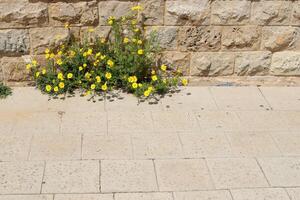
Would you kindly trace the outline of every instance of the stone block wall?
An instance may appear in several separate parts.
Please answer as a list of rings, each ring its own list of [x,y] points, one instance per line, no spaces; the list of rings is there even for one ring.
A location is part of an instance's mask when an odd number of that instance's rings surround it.
[[[94,34],[106,36],[109,30],[105,18],[112,15],[117,16],[126,14],[133,5],[141,4],[147,17],[146,22],[147,30],[157,29],[164,52],[161,59],[166,62],[182,68],[186,76],[192,77],[207,76],[300,76],[300,0],[294,0],[0,0],[0,81],[15,82],[25,81],[29,79],[24,68],[24,59],[30,55],[40,55],[49,44],[54,45],[66,39],[68,35],[64,26],[65,22],[70,22],[72,32],[78,37],[83,37],[84,33],[91,27],[95,28]]]

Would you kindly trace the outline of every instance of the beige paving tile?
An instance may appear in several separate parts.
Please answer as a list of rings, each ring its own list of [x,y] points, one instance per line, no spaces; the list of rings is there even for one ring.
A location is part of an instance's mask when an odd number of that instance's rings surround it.
[[[202,132],[215,133],[227,131],[235,131],[242,130],[241,124],[237,114],[235,112],[227,111],[198,111],[200,112],[195,112],[195,114],[199,123]]]
[[[185,157],[189,158],[210,157],[219,156],[223,157],[224,156],[226,157],[231,155],[231,149],[225,134],[180,134],[180,138],[182,143],[184,154]]]
[[[155,160],[155,164],[156,168],[158,183],[160,191],[179,191],[198,190],[213,189],[213,184],[206,166],[205,160],[201,159],[179,159],[177,160]]]
[[[107,118],[106,113],[102,112],[67,112],[63,115],[62,119],[61,132],[63,134],[93,134],[97,135],[98,134],[103,135],[107,133]]]
[[[1,108],[0,109],[1,111],[0,116],[0,135],[4,135],[11,134],[14,124],[15,126],[16,118],[16,114],[11,112],[5,112],[1,110]],[[1,101],[0,103],[1,106]],[[4,100],[0,100],[2,101]]]
[[[215,191],[201,191],[183,192],[175,192],[174,197],[175,195],[175,200],[232,200],[231,196],[229,192],[229,191],[222,190],[219,190]]]
[[[213,178],[215,185],[217,189],[225,189],[240,188],[263,187],[267,187],[268,183],[267,182],[255,159],[239,158],[218,158],[214,159],[208,159],[208,166]]]
[[[16,117],[16,124],[13,128],[12,132],[16,134],[24,134],[28,133],[33,134],[59,134],[60,122],[60,117],[58,113],[56,112],[25,112],[23,113],[18,113]]]
[[[259,159],[259,162],[267,178],[271,185],[271,186],[282,187],[291,187],[300,186],[300,158],[294,157],[295,158],[291,157],[292,158],[263,158]]]
[[[300,110],[300,88],[298,87],[261,87],[260,89],[265,97],[272,107],[273,109],[278,110]]]
[[[154,125],[155,130],[159,132],[178,131],[185,131],[200,130],[200,128],[197,121],[195,116],[192,112],[180,111],[163,111],[165,112],[159,111],[160,112],[153,111],[152,114]]]
[[[256,112],[250,111],[239,111],[238,114],[242,124],[243,130],[250,131],[277,131],[275,132],[284,131],[288,131],[289,129],[287,122],[281,115],[280,112],[274,111],[254,111]]]
[[[50,161],[46,163],[44,179],[44,183],[42,189],[42,193],[94,193],[99,192],[99,161]]]
[[[300,188],[288,188],[286,189],[289,195],[291,200],[300,200]]]
[[[154,132],[153,126],[153,122],[151,116],[151,112],[149,111],[145,112],[135,111],[126,111],[122,112],[108,112],[108,134],[125,133],[123,132],[130,133],[150,132]]]
[[[56,194],[54,200],[113,200],[113,195],[111,194]]]
[[[292,156],[300,156],[300,135],[298,134],[272,134],[273,137],[283,155]]]
[[[31,194],[35,193],[39,194],[41,189],[42,179],[44,168],[44,162],[0,162],[0,194]]]
[[[85,135],[83,136],[83,140],[82,151],[83,159],[132,159],[133,155],[132,154],[132,145],[130,136],[125,136],[121,135],[115,136],[101,136],[89,135]]]
[[[46,135],[37,134],[33,136],[29,160],[34,160],[77,160],[81,159],[81,135],[60,135],[62,134]]]
[[[271,136],[265,133],[240,134],[232,134],[228,133],[227,136],[234,155],[243,156],[279,156],[281,155],[280,151],[277,147]]]
[[[18,161],[27,160],[28,158],[29,153],[30,149],[30,143],[32,136],[29,134],[21,135],[9,134],[5,135],[0,134],[0,161]]]
[[[210,89],[214,97],[217,104],[220,109],[229,110],[264,110],[269,107],[267,103],[264,99],[257,87],[211,87]]]
[[[0,200],[53,200],[53,195],[0,195]]]
[[[173,200],[172,194],[170,193],[119,193],[115,194],[115,200]]]
[[[101,192],[136,192],[157,191],[157,186],[154,168],[153,162],[149,160],[105,160],[101,162]]]
[[[284,112],[280,112],[282,118],[287,121],[287,125],[290,131],[299,131],[300,129],[300,111],[282,111]],[[300,100],[299,101],[300,103]]]
[[[135,159],[156,158],[178,158],[183,156],[181,144],[179,138],[176,134],[166,135],[165,134],[161,135],[157,134],[153,135],[154,134],[148,135],[139,135],[141,134],[132,136],[133,147],[134,151],[134,157]]]
[[[231,190],[231,194],[232,194],[234,200],[289,200],[289,197],[284,189],[280,188],[258,188],[256,189],[247,189],[235,190]]]

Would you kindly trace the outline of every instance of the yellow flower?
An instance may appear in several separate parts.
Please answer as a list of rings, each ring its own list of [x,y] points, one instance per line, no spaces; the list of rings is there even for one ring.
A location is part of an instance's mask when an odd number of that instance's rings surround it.
[[[147,97],[150,95],[151,91],[147,90],[144,92],[144,96]]]
[[[114,66],[114,62],[112,60],[108,60],[107,63],[110,67],[113,67]]]
[[[59,80],[63,80],[64,78],[62,73],[58,73],[57,77]]]
[[[138,28],[134,29],[134,32],[139,32],[140,30],[141,29]]]
[[[133,83],[134,81],[134,79],[131,75],[129,78],[128,76],[128,81],[129,83]]]
[[[137,39],[133,38],[132,40],[134,43],[137,42]]]
[[[41,72],[36,72],[35,76],[38,77],[39,77],[40,73]]]
[[[50,52],[50,51],[47,47],[45,50],[45,54],[49,54]]]
[[[92,49],[88,49],[87,54],[87,55],[91,55],[93,51]]]
[[[50,58],[50,54],[45,54],[45,58],[48,59]]]
[[[55,57],[54,53],[51,53],[50,56],[50,58],[54,58]]]
[[[95,31],[94,28],[90,28],[89,27],[88,32],[94,32]]]
[[[68,79],[70,79],[74,76],[73,75],[72,73],[68,73],[67,76]]]
[[[112,75],[112,74],[108,72],[107,71],[105,75],[106,79],[110,80],[108,79],[111,79]]]
[[[123,40],[123,44],[124,42],[125,44],[129,42],[129,40],[126,36]]]
[[[54,92],[58,92],[59,89],[56,85],[54,88]]]
[[[105,38],[101,38],[100,42],[102,43],[102,44],[106,42]]]
[[[138,86],[138,84],[137,83],[133,83],[132,86],[132,88],[136,89]]]
[[[101,77],[100,76],[96,76],[96,82],[99,83],[101,82]]]
[[[58,59],[57,62],[58,65],[62,65],[63,63],[61,59]]]
[[[91,90],[90,92],[89,90],[85,92],[84,96],[90,95],[91,94]]]
[[[135,76],[133,76],[133,82],[137,82],[137,77]]]
[[[91,75],[88,71],[85,75],[85,78],[88,79],[89,79]]]
[[[84,68],[88,66],[87,65],[85,62],[83,65]]]
[[[83,57],[86,57],[87,56],[87,52],[84,52],[83,55]]]
[[[45,88],[47,92],[50,92],[52,89],[51,85],[46,85],[46,88]]]
[[[69,52],[69,56],[72,57],[74,57],[76,54],[76,52],[72,50]]]
[[[131,23],[132,25],[136,25],[137,23],[137,19],[136,21],[135,19],[131,21]]]
[[[148,88],[148,89],[150,92],[153,91],[153,87],[151,86],[149,87]]]
[[[32,65],[31,67],[31,64],[26,64],[26,68],[27,70],[31,69]]]
[[[43,75],[46,74],[46,69],[42,69],[42,73]]]
[[[93,90],[97,87],[95,86],[97,85],[93,84],[89,87]]]
[[[157,77],[158,76],[154,75],[151,77],[153,81],[157,81]]]
[[[155,70],[152,70],[151,73],[153,75],[157,74],[156,73]]]
[[[59,84],[59,88],[63,89],[65,86],[64,82],[60,82]]]
[[[58,51],[57,55],[61,56],[62,55],[62,51]]]
[[[138,86],[141,87],[144,85],[141,83],[139,83]]]
[[[162,66],[161,64],[161,69],[162,71],[166,71],[167,67],[167,66],[163,64]]]
[[[144,50],[140,49],[139,49],[137,53],[140,55],[143,55],[144,54]]]
[[[82,71],[83,69],[83,67],[81,66],[79,66],[79,71]]]
[[[106,57],[106,55],[103,55],[99,58],[102,60],[104,60]]]
[[[188,84],[188,80],[186,79],[182,79],[182,81],[181,81],[184,86],[186,86]]]
[[[32,60],[32,64],[33,66],[37,66],[37,61],[36,60]]]
[[[140,45],[143,43],[142,40],[138,40],[137,43]]]
[[[68,22],[67,23],[66,22],[64,26],[67,30],[70,26]]]
[[[115,22],[111,19],[112,20],[108,20],[108,24],[111,25]]]
[[[130,9],[133,11],[137,11],[142,10],[142,7],[140,6],[135,6]]]
[[[101,89],[104,91],[108,90],[107,89],[107,84],[105,83],[106,84],[102,85]]]
[[[99,52],[98,53],[97,52],[95,56],[96,58],[101,56],[101,53]]]

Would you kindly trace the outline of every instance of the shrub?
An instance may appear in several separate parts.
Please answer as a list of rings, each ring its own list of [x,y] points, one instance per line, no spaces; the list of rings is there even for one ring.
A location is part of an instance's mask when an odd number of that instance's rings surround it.
[[[72,93],[75,89],[80,89],[84,95],[102,95],[114,89],[121,89],[127,92],[132,93],[139,97],[148,98],[157,94],[164,94],[174,89],[179,85],[186,85],[188,80],[180,78],[181,72],[176,69],[171,70],[168,66],[158,63],[158,57],[160,50],[155,30],[146,37],[144,23],[140,13],[140,6],[132,7],[130,14],[119,18],[111,17],[107,18],[107,23],[112,27],[108,38],[97,38],[86,37],[91,33],[88,33],[82,42],[77,41],[71,34],[68,41],[62,44],[57,48],[49,48],[45,50],[45,56],[47,60],[46,66],[40,66],[35,59],[25,66],[30,70],[37,87],[44,92],[50,95],[56,95],[66,93]],[[69,25],[66,23],[66,28],[70,31]],[[93,32],[93,29],[89,29],[88,32]]]
[[[7,86],[0,82],[0,99],[6,98],[8,96],[12,94],[11,88]]]

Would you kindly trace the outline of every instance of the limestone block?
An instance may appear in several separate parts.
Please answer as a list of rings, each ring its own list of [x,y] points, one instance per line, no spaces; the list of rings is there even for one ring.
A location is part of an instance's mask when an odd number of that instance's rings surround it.
[[[28,32],[27,30],[19,29],[18,30],[12,29],[6,29],[4,30],[0,30],[0,54],[24,54],[29,52],[29,37]]]
[[[274,53],[273,55],[271,67],[271,73],[274,75],[300,75],[300,52],[284,51],[282,52]]]

